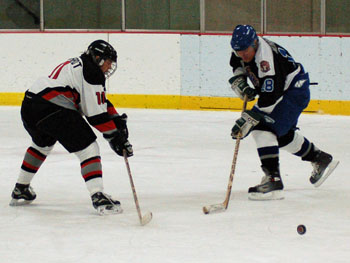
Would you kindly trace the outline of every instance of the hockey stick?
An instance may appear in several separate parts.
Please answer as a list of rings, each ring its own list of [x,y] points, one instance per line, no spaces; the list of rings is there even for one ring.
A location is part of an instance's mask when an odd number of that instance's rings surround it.
[[[123,154],[129,177],[133,195],[137,211],[141,226],[145,225],[150,222],[152,218],[152,214],[151,212],[147,212],[144,216],[142,216],[138,200],[134,184],[131,173],[131,171],[127,156],[126,152],[127,151],[123,150]]]
[[[204,205],[203,210],[204,214],[206,214],[218,212],[223,212],[227,210],[230,198],[232,186],[232,184],[234,177],[238,154],[241,137],[240,135],[236,140],[235,148],[234,153],[232,164],[231,166],[231,170],[228,183],[225,199],[223,203],[216,204],[205,206]],[[246,109],[247,103],[248,98],[245,95],[242,111],[243,113]]]

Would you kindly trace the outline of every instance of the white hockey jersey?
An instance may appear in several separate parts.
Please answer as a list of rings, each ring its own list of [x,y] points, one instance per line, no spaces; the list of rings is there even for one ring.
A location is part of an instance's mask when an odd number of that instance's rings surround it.
[[[84,54],[78,58],[72,58],[63,63],[59,64],[51,73],[48,77],[41,77],[33,84],[29,91],[36,94],[53,103],[62,107],[78,111],[87,118],[90,124],[103,133],[110,133],[116,130],[115,124],[111,120],[111,116],[117,113],[112,104],[106,99],[105,76],[98,66],[94,63],[88,55]]]

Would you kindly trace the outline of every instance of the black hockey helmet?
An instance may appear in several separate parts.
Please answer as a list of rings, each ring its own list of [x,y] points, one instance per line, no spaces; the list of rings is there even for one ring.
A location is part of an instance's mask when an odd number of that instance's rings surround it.
[[[96,40],[89,45],[87,51],[85,52],[86,54],[91,56],[92,60],[99,66],[103,65],[106,59],[110,59],[112,61],[112,65],[110,70],[106,72],[105,73],[106,78],[110,77],[116,70],[117,68],[117,53],[113,46],[111,45],[107,42],[103,40]]]

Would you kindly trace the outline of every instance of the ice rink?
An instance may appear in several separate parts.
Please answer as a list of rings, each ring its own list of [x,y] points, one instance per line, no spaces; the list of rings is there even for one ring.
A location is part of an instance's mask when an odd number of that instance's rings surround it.
[[[108,263],[114,262],[143,263],[154,262],[209,263],[234,262],[299,263],[350,262],[350,142],[349,138],[350,117],[302,114],[299,125],[304,136],[340,161],[339,166],[320,188],[314,188],[309,182],[312,166],[285,152],[281,152],[281,171],[285,189],[285,199],[280,201],[248,201],[246,189],[260,182],[262,173],[253,137],[246,138],[241,142],[229,209],[224,213],[208,215],[202,213],[202,206],[224,201],[234,149],[234,142],[230,136],[230,130],[240,112],[127,109],[119,109],[119,113],[126,112],[129,117],[130,142],[134,145],[134,156],[129,160],[142,212],[152,211],[153,219],[147,226],[140,226],[137,215],[124,160],[113,152],[106,141],[99,135],[98,141],[100,145],[104,176],[105,192],[121,201],[124,214],[98,217],[91,204],[91,200],[80,173],[80,165],[75,155],[68,154],[58,143],[31,183],[38,197],[31,205],[24,207],[9,207],[10,195],[16,181],[25,151],[31,142],[20,121],[19,108],[1,106],[0,111],[1,190],[0,195],[0,262],[7,263],[66,263],[89,262]],[[299,235],[296,230],[298,224],[304,224],[307,229],[306,235]]]

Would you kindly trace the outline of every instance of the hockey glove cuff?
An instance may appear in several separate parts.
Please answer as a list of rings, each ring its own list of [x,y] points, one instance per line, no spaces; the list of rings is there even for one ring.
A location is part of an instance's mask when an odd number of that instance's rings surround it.
[[[129,135],[127,125],[127,118],[128,118],[126,114],[124,113],[121,115],[114,115],[112,119],[115,124],[117,128],[126,138],[127,139]]]

